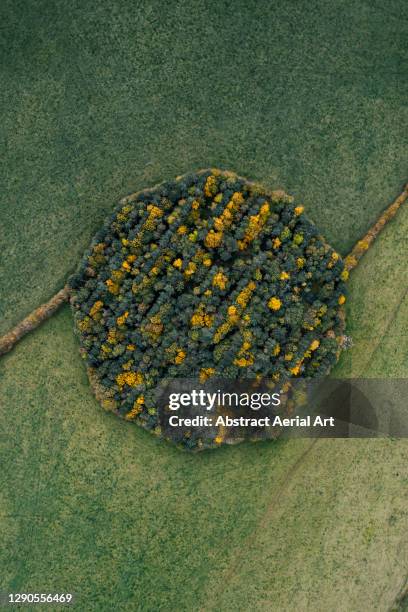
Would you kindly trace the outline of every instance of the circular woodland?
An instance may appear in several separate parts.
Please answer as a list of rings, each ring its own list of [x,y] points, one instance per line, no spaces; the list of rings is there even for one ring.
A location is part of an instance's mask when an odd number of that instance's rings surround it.
[[[154,403],[155,389],[161,380],[181,377],[205,380],[211,377],[234,379],[262,377],[281,383],[289,378],[324,376],[337,360],[344,323],[343,307],[347,274],[342,259],[324,239],[299,204],[283,192],[270,192],[231,173],[209,170],[186,176],[125,198],[94,238],[77,271],[70,281],[71,301],[83,356],[96,395],[104,407],[159,433],[158,419]]]

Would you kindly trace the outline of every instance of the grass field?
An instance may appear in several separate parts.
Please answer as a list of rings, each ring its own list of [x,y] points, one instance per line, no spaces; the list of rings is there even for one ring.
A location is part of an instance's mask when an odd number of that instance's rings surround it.
[[[6,0],[0,7],[2,25],[2,145],[4,173],[1,182],[0,334],[60,288],[113,203],[127,193],[202,166],[216,165],[296,194],[332,244],[345,254],[402,186],[407,177],[407,84],[402,69],[407,56],[406,4],[396,0],[387,3],[354,1],[197,3],[191,2],[13,2]],[[213,610],[332,611],[389,610],[401,592],[408,573],[406,440],[302,440],[241,446],[190,456],[161,443],[135,427],[104,414],[92,396],[79,355],[68,306],[0,360],[1,457],[0,490],[1,503],[0,589],[18,591],[73,590],[80,610]],[[337,375],[407,377],[408,296],[406,290],[408,209],[403,209],[353,273],[347,315],[354,346],[338,363]]]

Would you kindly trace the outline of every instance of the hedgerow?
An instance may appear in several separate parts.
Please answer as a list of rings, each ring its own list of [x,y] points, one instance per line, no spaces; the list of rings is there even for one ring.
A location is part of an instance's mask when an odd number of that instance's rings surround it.
[[[70,280],[71,301],[83,356],[87,365],[91,381],[104,407],[160,434],[154,396],[158,382],[165,378],[197,378],[204,381],[210,377],[237,378],[268,378],[280,383],[292,377],[312,377],[325,375],[337,359],[343,330],[343,312],[347,274],[342,259],[320,235],[315,225],[305,216],[303,207],[283,192],[270,192],[231,173],[210,170],[182,177],[125,199],[96,235],[77,272]]]

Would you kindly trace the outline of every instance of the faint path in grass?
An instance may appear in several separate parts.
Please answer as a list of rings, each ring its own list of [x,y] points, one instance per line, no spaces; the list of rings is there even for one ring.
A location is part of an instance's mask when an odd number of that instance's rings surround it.
[[[291,481],[297,472],[304,467],[304,462],[306,458],[320,438],[315,438],[310,441],[308,446],[294,463],[283,477],[282,482],[275,489],[270,499],[266,510],[259,521],[254,526],[250,534],[242,541],[234,556],[229,558],[228,569],[220,578],[220,590],[212,589],[210,599],[206,601],[205,607],[200,610],[217,610],[216,600],[219,596],[221,591],[228,587],[231,581],[240,570],[247,554],[249,549],[252,547],[256,539],[265,528],[272,517],[273,513],[279,510],[279,506],[284,500],[285,495],[290,487]]]
[[[402,540],[404,517],[403,483],[395,473],[404,474],[405,457],[403,443],[349,440],[292,441],[239,446],[193,456],[180,452],[112,416],[104,414],[93,399],[79,355],[70,310],[66,307],[25,339],[0,362],[2,376],[0,399],[5,451],[0,489],[6,495],[1,521],[7,547],[0,551],[7,585],[17,578],[21,585],[35,589],[49,575],[59,576],[81,596],[82,609],[104,609],[114,596],[119,609],[205,609],[207,600],[221,610],[318,610],[319,601],[336,611],[328,586],[332,581],[334,594],[340,589],[349,612],[354,611],[368,580],[375,582],[372,595],[385,602],[394,599],[404,564]],[[402,561],[396,568],[397,555]]]

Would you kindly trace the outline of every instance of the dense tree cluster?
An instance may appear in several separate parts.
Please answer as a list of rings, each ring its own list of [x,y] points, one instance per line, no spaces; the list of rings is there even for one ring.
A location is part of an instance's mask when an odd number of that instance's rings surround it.
[[[266,377],[280,383],[291,377],[324,376],[337,359],[343,330],[342,304],[345,300],[345,281],[347,276],[342,259],[326,242],[293,199],[282,192],[270,192],[235,175],[220,171],[210,170],[186,176],[123,200],[95,237],[77,272],[71,279],[72,303],[83,356],[86,361],[93,384],[97,386],[104,407],[159,433],[154,394],[159,380],[178,377],[206,379],[210,377],[241,378]]]

